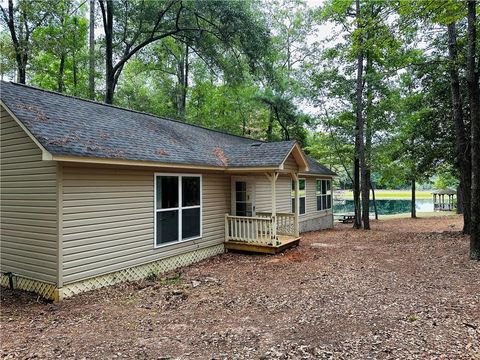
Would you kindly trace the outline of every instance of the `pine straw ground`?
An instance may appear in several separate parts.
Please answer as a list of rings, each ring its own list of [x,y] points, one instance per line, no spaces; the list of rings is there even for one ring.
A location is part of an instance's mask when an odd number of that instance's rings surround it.
[[[30,295],[6,290],[2,291],[1,332],[1,357],[12,358],[128,358],[135,359],[168,358],[191,359],[363,359],[367,358],[480,359],[480,263],[468,261],[468,239],[460,234],[461,218],[450,216],[415,220],[401,219],[374,222],[372,232],[354,231],[350,225],[339,225],[333,230],[305,234],[299,247],[275,256],[248,255],[228,253],[189,267],[160,279],[122,285],[80,295],[59,304],[47,304]]]

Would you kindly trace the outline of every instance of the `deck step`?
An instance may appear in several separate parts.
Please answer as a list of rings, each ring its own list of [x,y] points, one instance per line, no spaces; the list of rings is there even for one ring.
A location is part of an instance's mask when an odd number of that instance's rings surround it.
[[[279,236],[279,240],[280,244],[275,246],[271,245],[266,245],[254,243],[250,243],[238,241],[229,241],[225,242],[225,249],[230,250],[242,251],[249,252],[269,254],[276,254],[281,252],[291,247],[297,246],[301,239],[301,237],[297,237]]]

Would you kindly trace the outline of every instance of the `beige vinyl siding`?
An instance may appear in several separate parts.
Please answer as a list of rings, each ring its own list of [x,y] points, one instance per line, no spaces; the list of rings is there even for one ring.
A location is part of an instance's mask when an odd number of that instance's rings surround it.
[[[272,188],[271,183],[265,175],[255,177],[256,197],[256,212],[271,212],[272,208]],[[282,174],[278,176],[276,184],[276,208],[277,212],[291,212],[291,202],[290,198],[291,190],[291,176]]]
[[[57,230],[56,163],[51,161],[42,161],[42,152],[38,147],[8,113],[1,107],[0,145],[1,179],[0,229],[1,249],[1,272],[8,272],[39,280],[53,283],[57,283],[57,243],[58,239]]]
[[[299,222],[305,221],[324,216],[331,216],[332,212],[330,211],[317,211],[316,204],[316,178],[331,179],[327,177],[322,177],[304,176],[300,176],[306,180],[306,213],[299,216]],[[264,175],[254,177],[256,190],[256,212],[271,212],[271,184],[267,177]],[[280,174],[277,180],[276,187],[276,192],[277,196],[276,200],[277,208],[277,212],[291,212],[291,176]]]
[[[329,210],[317,211],[316,186],[316,179],[331,179],[326,177],[300,176],[306,179],[306,213],[299,216],[299,220],[300,222],[314,218],[327,215],[331,215],[332,212]]]
[[[298,169],[298,165],[293,155],[291,153],[284,162],[284,169],[288,170],[292,170],[297,171]]]
[[[202,174],[203,197],[202,201],[203,235],[200,239],[154,248],[154,170],[141,170],[125,168],[95,168],[83,166],[64,166],[63,171],[63,276],[65,284],[106,273],[146,263],[193,250],[224,242],[224,215],[230,208],[230,181],[228,176],[217,174]],[[162,171],[170,173],[178,171]]]

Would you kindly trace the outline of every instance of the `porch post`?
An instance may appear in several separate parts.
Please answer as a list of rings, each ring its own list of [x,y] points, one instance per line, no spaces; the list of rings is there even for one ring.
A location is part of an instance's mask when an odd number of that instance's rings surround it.
[[[225,225],[224,223],[225,229],[225,241],[228,241],[229,239],[229,227],[228,214],[225,214]]]
[[[299,180],[298,175],[296,172],[292,172],[291,174],[294,181],[295,202],[294,221],[295,232],[295,236],[298,237],[299,235]]]
[[[271,174],[265,173],[271,184],[271,213],[272,217],[276,216],[276,182],[279,174],[275,172]]]
[[[275,245],[275,242],[277,238],[277,229],[276,208],[276,182],[279,174],[276,172],[274,172],[270,174],[269,173],[265,173],[265,174],[271,183],[271,205],[272,209],[271,210],[272,232],[272,237],[274,240],[273,245]]]

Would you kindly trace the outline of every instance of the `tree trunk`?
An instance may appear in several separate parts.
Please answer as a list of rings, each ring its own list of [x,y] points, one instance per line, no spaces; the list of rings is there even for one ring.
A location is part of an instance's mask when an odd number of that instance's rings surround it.
[[[378,219],[378,213],[377,208],[375,195],[375,191],[373,186],[370,180],[370,188],[372,192],[372,199],[374,208],[375,218],[377,221]]]
[[[364,130],[363,103],[363,69],[364,55],[362,47],[363,45],[362,35],[360,33],[358,41],[357,66],[356,93],[356,142],[355,140],[356,153],[359,163],[361,175],[362,210],[363,229],[370,229],[369,222],[369,191],[367,175],[367,167],[365,159]],[[357,29],[362,30],[360,6],[360,0],[356,0],[356,11]]]
[[[185,8],[182,1],[158,2],[159,10],[156,15],[157,16],[155,24],[151,30],[141,29],[133,36],[137,39],[143,33],[149,33],[148,37],[138,42],[129,42],[126,30],[120,39],[115,39],[116,47],[118,43],[124,44],[123,53],[115,57],[116,63],[114,63],[113,54],[113,28],[114,30],[113,22],[114,4],[121,3],[110,0],[98,0],[100,6],[105,36],[105,85],[106,89],[105,94],[105,102],[109,104],[113,103],[115,89],[125,64],[137,53],[150,44],[168,37],[171,37],[185,31],[179,24]],[[160,25],[166,14],[176,3],[179,6],[176,12],[175,25],[174,29],[159,31]],[[201,32],[201,27],[193,29]],[[160,8],[161,4],[165,4],[165,8]]]
[[[114,69],[108,66],[110,65],[107,65],[106,70],[106,88],[105,99],[105,103],[109,104],[113,104],[113,97],[115,89],[115,78],[113,70]],[[106,59],[106,63],[109,63],[108,59],[107,61]]]
[[[269,114],[269,120],[267,129],[266,133],[267,141],[272,141],[273,139],[273,126],[274,118],[273,109],[273,105],[270,105]]]
[[[362,219],[360,197],[360,164],[359,155],[360,131],[358,117],[358,108],[355,129],[355,147],[354,164],[354,168],[353,175],[354,173],[353,184],[353,191],[354,205],[355,219],[353,227],[357,229],[362,228]],[[359,78],[357,73],[357,96],[358,94],[358,90]],[[361,66],[363,66],[363,62],[359,64],[358,70],[361,70]],[[358,96],[356,106],[358,106]],[[361,78],[360,80],[360,86],[361,84]]]
[[[26,60],[18,62],[18,58],[17,56],[18,76],[17,81],[22,84],[26,84]],[[26,55],[24,56],[20,56],[20,58],[22,58],[26,59]]]
[[[463,209],[464,219],[463,233],[468,235],[470,227],[470,217],[471,175],[471,163],[470,148],[465,136],[465,125],[463,116],[458,67],[459,69],[457,50],[456,27],[454,22],[448,25],[449,49],[449,57],[450,63],[449,70],[450,74],[451,92],[453,112],[453,119],[455,124],[456,138],[456,165],[460,175],[460,183],[461,193],[457,194],[457,199],[464,205]]]
[[[60,62],[58,75],[57,86],[57,91],[60,93],[62,93],[64,89],[64,80],[65,60],[65,53],[62,52],[61,56],[60,57]]]
[[[183,88],[185,71],[184,68],[185,64],[184,60],[184,56],[183,51],[180,55],[177,65],[176,76],[177,74],[176,97],[175,101],[177,110],[177,116],[182,119],[184,118],[185,110],[183,102],[182,102],[184,90]]]
[[[95,99],[95,32],[94,34],[95,28],[95,0],[90,0],[90,4],[89,33],[89,98],[93,100]]]
[[[355,215],[354,228],[358,229],[362,227],[361,207],[360,198],[360,172],[359,149],[359,139],[360,131],[358,117],[359,109],[357,109],[357,115],[355,129],[355,145],[354,166],[354,170],[353,187],[354,209]],[[358,75],[358,73],[361,73],[363,65],[363,59],[358,65],[357,74],[357,102],[356,106],[358,107],[358,96],[359,90],[358,88],[359,84],[362,85],[361,80],[362,80]],[[356,1],[357,15],[357,21],[359,21],[360,14],[359,1]],[[360,95],[361,93],[361,87],[360,89]],[[361,109],[360,112],[361,115]]]
[[[14,18],[14,7],[13,0],[8,0],[8,16],[4,11],[4,19],[7,24],[10,34],[14,48],[15,54],[15,59],[17,67],[17,82],[22,84],[26,84],[26,64],[28,59],[26,46],[28,45],[28,41],[20,41],[15,27]]]
[[[355,156],[354,163],[353,189],[354,207],[355,219],[354,224],[354,228],[358,229],[362,227],[361,209],[360,196],[360,165],[359,160],[357,156]]]
[[[77,40],[77,36],[78,22],[77,17],[74,17],[74,26],[75,24],[73,36],[72,59],[72,66],[73,88],[73,95],[76,96],[78,95],[77,89],[78,85],[78,75],[77,54],[77,47],[78,45]]]
[[[280,116],[279,109],[276,103],[272,103],[272,108],[276,119],[278,123],[281,127],[282,133],[282,140],[287,141],[291,140],[290,139],[289,131],[288,129],[288,125],[283,123]]]
[[[181,119],[185,119],[186,113],[186,102],[188,87],[188,68],[189,66],[188,61],[189,47],[186,42],[184,52],[182,51],[177,67],[178,92],[177,97],[177,114]]]
[[[464,213],[463,196],[463,191],[461,186],[459,184],[457,187],[457,200],[456,213],[458,214],[462,214]]]
[[[411,218],[416,218],[416,179],[414,178],[412,178],[411,185]]]
[[[475,260],[480,260],[480,139],[480,95],[478,70],[476,66],[476,0],[468,0],[468,43],[467,66],[467,75],[471,124],[471,159],[472,163],[471,194],[471,211],[470,234],[471,238],[470,243],[470,259]]]
[[[374,191],[372,187],[371,178],[371,164],[372,142],[372,133],[373,131],[372,126],[373,112],[372,114],[373,102],[373,91],[371,77],[367,76],[372,73],[373,60],[370,51],[366,51],[366,67],[365,72],[367,80],[366,81],[367,86],[366,91],[365,121],[365,156],[366,178],[366,186],[368,186],[368,193],[370,193],[370,189],[372,190],[374,206],[375,215],[375,219],[378,220],[378,215],[374,195],[375,195]]]
[[[76,96],[78,95],[78,90],[77,92],[78,86],[78,68],[76,54],[76,50],[73,50],[72,59],[72,66],[73,86],[73,95]]]
[[[183,108],[183,115],[185,118],[186,114],[186,105],[188,89],[189,83],[188,84],[189,68],[189,46],[187,42],[185,45],[185,70],[183,88],[182,100]]]
[[[112,104],[116,81],[115,76],[115,71],[113,65],[113,4],[112,0],[106,0],[106,8],[104,2],[105,1],[100,1],[100,4],[102,12],[103,21],[105,36],[105,63],[106,67],[105,72],[106,91],[105,96],[105,103]]]

